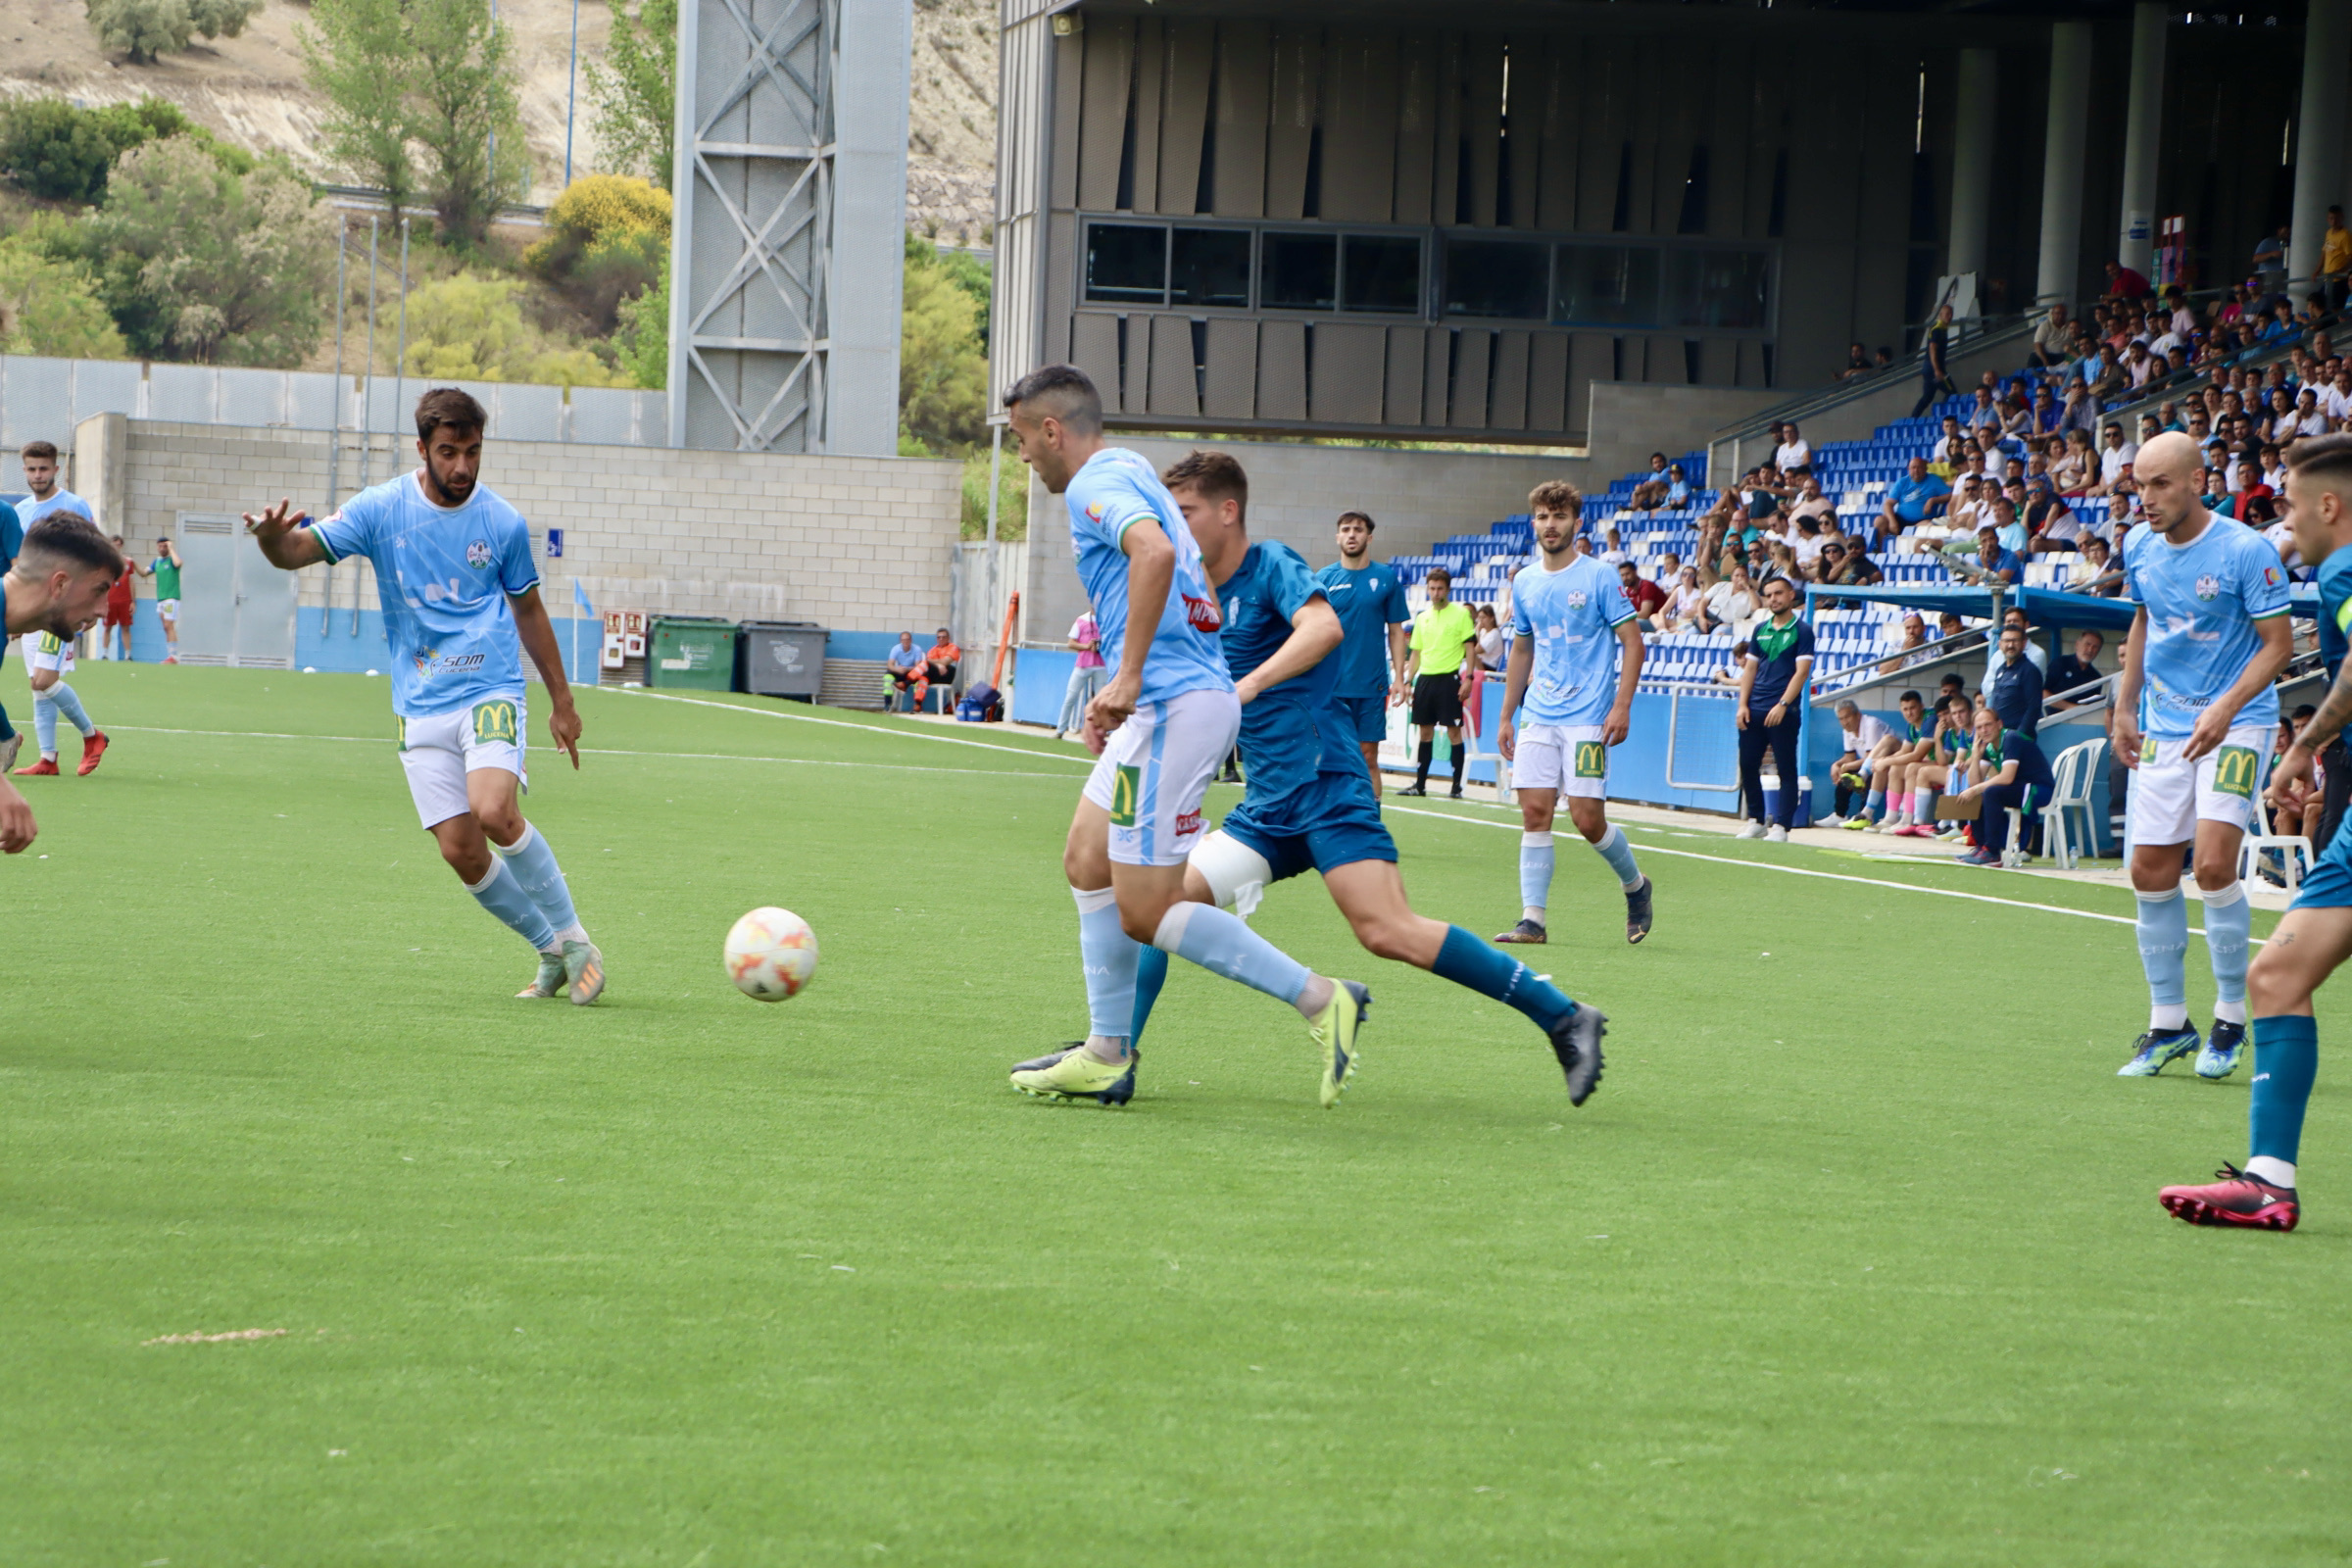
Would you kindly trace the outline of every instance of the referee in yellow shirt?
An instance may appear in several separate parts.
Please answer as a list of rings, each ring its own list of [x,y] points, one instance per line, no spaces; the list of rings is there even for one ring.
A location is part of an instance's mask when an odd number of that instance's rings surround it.
[[[1450,599],[1450,574],[1444,566],[1435,566],[1424,579],[1430,598],[1429,608],[1413,621],[1409,642],[1410,654],[1401,683],[1411,687],[1411,722],[1419,729],[1416,783],[1398,793],[1407,796],[1425,796],[1434,753],[1434,730],[1441,723],[1446,728],[1451,752],[1452,780],[1451,799],[1461,800],[1464,763],[1462,671],[1476,645],[1476,624],[1469,611]]]

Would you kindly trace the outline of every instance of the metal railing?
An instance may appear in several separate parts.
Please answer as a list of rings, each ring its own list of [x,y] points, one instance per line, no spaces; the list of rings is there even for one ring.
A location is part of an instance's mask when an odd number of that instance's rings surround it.
[[[1715,448],[1729,443],[1735,447],[1770,433],[1773,426],[1792,420],[1802,423],[1813,417],[1917,377],[1927,353],[1924,347],[1870,374],[1841,379],[1817,390],[1798,395],[1742,419],[1718,428],[1708,443],[1711,468]],[[1952,340],[1947,347],[1947,359],[2030,336],[2038,316],[2021,318],[1976,318],[1955,321]]]

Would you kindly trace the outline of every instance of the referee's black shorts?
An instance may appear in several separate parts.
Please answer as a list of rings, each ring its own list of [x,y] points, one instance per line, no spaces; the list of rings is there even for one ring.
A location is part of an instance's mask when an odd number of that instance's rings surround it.
[[[1415,726],[1443,725],[1449,728],[1459,726],[1464,717],[1459,686],[1460,674],[1456,671],[1441,674],[1422,674],[1416,677],[1412,695],[1410,721]]]

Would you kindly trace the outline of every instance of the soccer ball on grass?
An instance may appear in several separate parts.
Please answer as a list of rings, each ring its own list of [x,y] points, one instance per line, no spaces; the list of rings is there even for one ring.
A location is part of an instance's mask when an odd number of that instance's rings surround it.
[[[793,998],[809,981],[818,961],[818,944],[811,929],[801,917],[781,908],[766,906],[744,914],[731,928],[724,946],[724,961],[731,981],[748,996],[764,1003]]]

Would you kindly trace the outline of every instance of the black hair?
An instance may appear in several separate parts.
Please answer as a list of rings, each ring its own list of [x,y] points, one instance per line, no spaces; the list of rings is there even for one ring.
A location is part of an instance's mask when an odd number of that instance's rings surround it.
[[[127,567],[123,555],[90,520],[71,514],[52,513],[35,521],[25,533],[18,558],[21,562],[68,564],[81,570],[103,569],[118,579]],[[36,566],[27,575],[39,574]]]
[[[1044,366],[1019,378],[1004,395],[1003,404],[1007,410],[1034,402],[1044,405],[1042,412],[1057,420],[1074,433],[1088,436],[1101,432],[1102,409],[1099,391],[1085,371],[1067,363]]]

